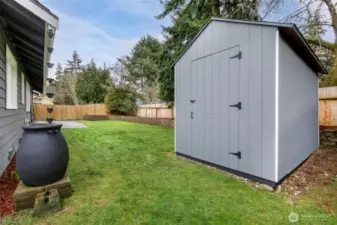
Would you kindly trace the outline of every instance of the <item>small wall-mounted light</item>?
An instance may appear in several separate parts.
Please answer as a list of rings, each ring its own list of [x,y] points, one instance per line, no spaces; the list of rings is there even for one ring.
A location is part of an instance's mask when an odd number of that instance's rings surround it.
[[[51,54],[53,52],[54,48],[50,47],[47,48],[49,53]]]
[[[51,68],[55,65],[53,63],[49,63],[48,61],[47,65],[50,69]]]
[[[52,39],[54,36],[54,30],[52,29],[48,29],[47,33],[50,39]]]

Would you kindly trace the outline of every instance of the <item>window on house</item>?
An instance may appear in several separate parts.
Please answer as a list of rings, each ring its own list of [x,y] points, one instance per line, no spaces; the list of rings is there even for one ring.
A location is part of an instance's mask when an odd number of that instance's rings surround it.
[[[25,96],[25,78],[23,73],[21,73],[21,103],[24,104],[25,102],[25,98],[24,100]]]
[[[28,82],[26,80],[26,111],[29,112],[30,112],[31,106],[31,88]]]
[[[6,46],[6,108],[9,109],[17,109],[17,63],[12,53],[7,45]]]

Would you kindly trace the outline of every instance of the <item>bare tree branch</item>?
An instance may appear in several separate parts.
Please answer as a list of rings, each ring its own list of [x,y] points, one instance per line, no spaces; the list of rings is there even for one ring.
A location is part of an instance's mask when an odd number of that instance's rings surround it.
[[[328,8],[328,9],[330,13],[331,18],[334,32],[336,37],[337,37],[337,14],[336,9],[334,5],[331,0],[320,0],[325,3]]]
[[[323,47],[329,50],[334,51],[335,45],[332,43],[328,41],[323,40],[319,38],[311,37],[310,37],[306,39],[308,42],[308,43],[322,47]]]

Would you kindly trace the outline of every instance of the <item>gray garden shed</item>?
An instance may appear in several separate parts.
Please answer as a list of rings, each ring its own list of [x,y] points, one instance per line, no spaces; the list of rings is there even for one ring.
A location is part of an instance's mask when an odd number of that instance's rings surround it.
[[[215,18],[210,20],[176,61],[174,65],[175,75],[175,105],[176,109],[175,150],[177,154],[215,166],[260,182],[275,186],[285,177],[303,162],[319,145],[318,98],[318,73],[327,73],[296,26],[292,24],[286,24],[263,22],[257,22]]]

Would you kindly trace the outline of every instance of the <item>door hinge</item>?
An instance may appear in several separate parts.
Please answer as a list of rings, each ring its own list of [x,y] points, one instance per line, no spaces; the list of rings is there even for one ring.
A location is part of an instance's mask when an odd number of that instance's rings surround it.
[[[238,159],[241,159],[241,152],[239,151],[240,152],[232,153],[234,152],[229,152],[229,154],[234,155],[238,157]]]
[[[239,102],[238,103],[233,105],[229,105],[229,107],[237,107],[239,111],[240,110],[242,109],[242,104],[243,103]]]
[[[231,59],[238,58],[240,61],[242,58],[242,51],[239,51],[238,54],[237,54],[233,56],[229,58]]]

